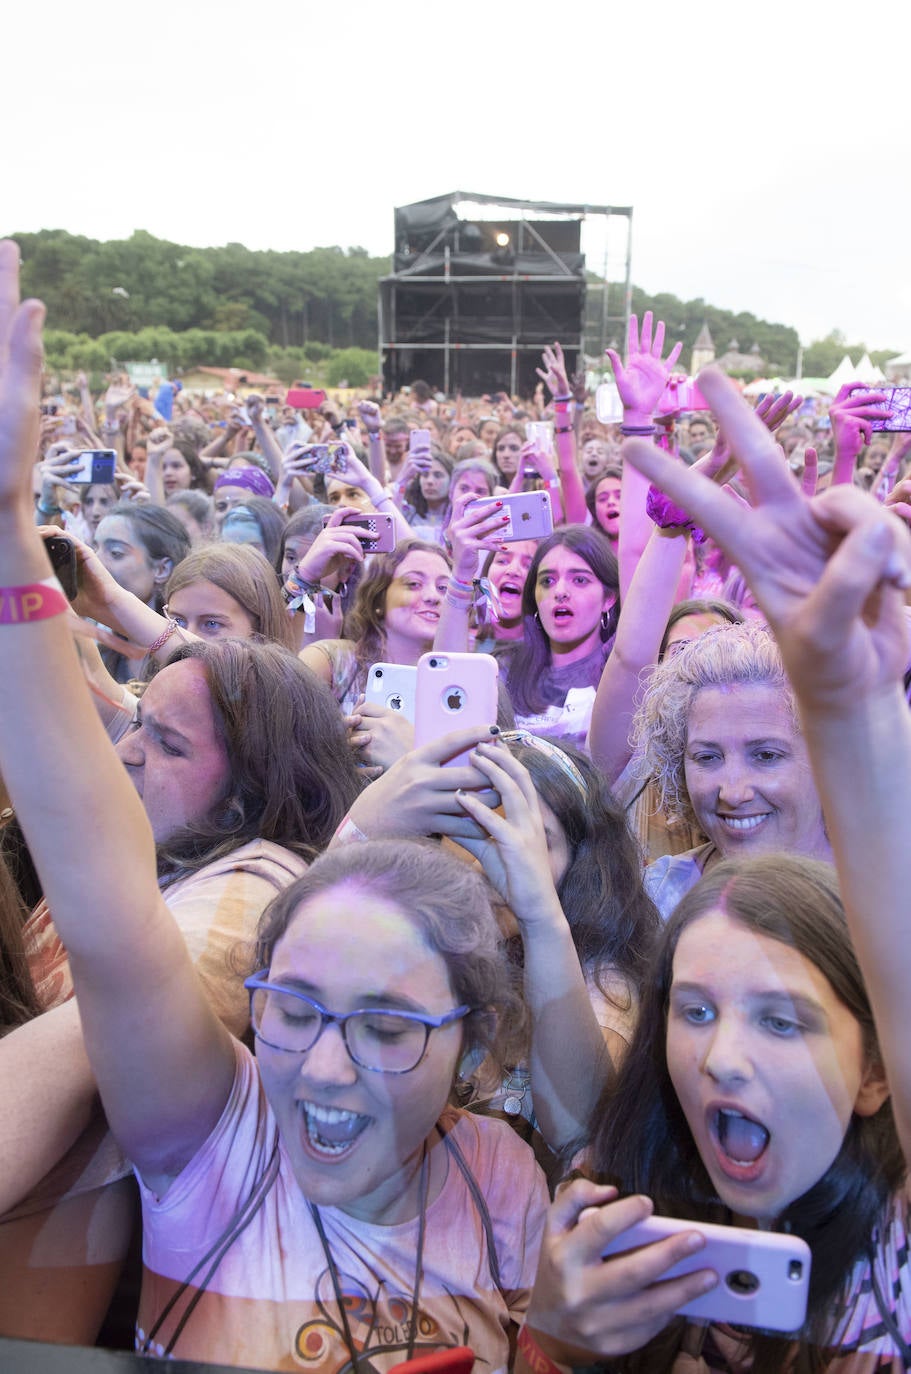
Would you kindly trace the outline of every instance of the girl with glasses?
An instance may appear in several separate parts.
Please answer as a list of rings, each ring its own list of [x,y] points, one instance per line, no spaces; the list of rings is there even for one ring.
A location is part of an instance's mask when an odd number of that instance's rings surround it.
[[[467,1344],[492,1372],[508,1367],[511,1329],[527,1302],[547,1194],[530,1151],[505,1127],[452,1112],[446,1107],[457,1063],[467,1046],[492,1045],[511,994],[483,885],[462,865],[412,845],[359,846],[325,857],[271,909],[261,930],[256,961],[280,996],[304,994],[256,1015],[258,1059],[227,1032],[202,989],[190,952],[159,890],[155,838],[144,806],[154,779],[146,767],[134,789],[105,735],[82,681],[60,593],[33,522],[28,479],[37,435],[42,310],[33,302],[18,307],[17,249],[0,245],[0,355],[7,359],[0,387],[0,760],[71,964],[87,1050],[112,1131],[139,1174],[147,1229],[138,1344],[147,1352],[282,1369],[305,1361],[315,1369],[386,1369],[414,1355]],[[143,702],[140,750],[179,759],[186,753],[188,720],[214,710],[195,661],[179,661],[158,675],[183,688],[183,706],[167,727]],[[217,719],[211,719],[210,765],[225,770]],[[225,822],[248,801],[240,792],[226,796]],[[186,788],[204,783],[185,759]]]

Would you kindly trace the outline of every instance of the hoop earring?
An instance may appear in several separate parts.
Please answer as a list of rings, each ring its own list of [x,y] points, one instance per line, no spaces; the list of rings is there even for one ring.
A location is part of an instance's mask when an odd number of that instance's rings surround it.
[[[601,614],[601,629],[605,631],[609,628],[609,612],[605,610]]]
[[[533,618],[536,624],[540,627],[541,623],[539,612],[536,610],[533,614]]]

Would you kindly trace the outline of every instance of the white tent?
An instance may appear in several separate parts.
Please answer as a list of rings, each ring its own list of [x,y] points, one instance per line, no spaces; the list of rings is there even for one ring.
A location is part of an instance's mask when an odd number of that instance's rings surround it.
[[[828,386],[834,395],[843,384],[859,380],[858,371],[847,354],[845,355],[836,369],[827,380]]]
[[[873,363],[868,353],[864,353],[855,371],[857,380],[869,385],[875,385],[884,381],[885,376],[881,369]]]

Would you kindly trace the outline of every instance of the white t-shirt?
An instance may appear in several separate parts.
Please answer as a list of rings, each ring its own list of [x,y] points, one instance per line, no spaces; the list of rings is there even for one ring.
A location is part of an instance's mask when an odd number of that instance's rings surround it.
[[[194,1278],[150,1340],[150,1354],[164,1354],[189,1303],[206,1288],[170,1352],[176,1357],[317,1374],[336,1374],[351,1363],[333,1284],[310,1211],[279,1143],[276,1122],[264,1095],[253,1055],[237,1044],[237,1072],[231,1097],[212,1135],[160,1201],[142,1184],[145,1268],[137,1328],[137,1345],[141,1350],[168,1303],[190,1274]],[[470,1344],[486,1374],[506,1371],[509,1355],[508,1327],[524,1314],[533,1280],[547,1200],[544,1178],[529,1149],[508,1126],[452,1110],[440,1123],[458,1145],[489,1210],[501,1287],[494,1283],[481,1211],[451,1154],[445,1186],[427,1209],[415,1354]],[[319,1210],[339,1279],[354,1343],[373,1369],[384,1371],[407,1358],[419,1221],[383,1226],[358,1221],[332,1206]],[[231,1230],[259,1187],[264,1194],[217,1264],[205,1258]],[[266,1188],[271,1166],[276,1177]]]

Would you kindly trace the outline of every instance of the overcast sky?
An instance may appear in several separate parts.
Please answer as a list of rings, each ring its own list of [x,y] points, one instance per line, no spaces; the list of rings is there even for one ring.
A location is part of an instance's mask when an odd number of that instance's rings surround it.
[[[457,189],[528,198],[633,205],[633,280],[637,285],[795,325],[804,344],[836,327],[872,348],[911,349],[911,179],[907,172],[910,3],[892,0],[867,8],[868,28],[845,6],[804,0],[688,5],[657,0],[501,4],[275,0],[266,5],[165,0],[140,8],[104,0],[17,5],[6,22],[0,231],[58,227],[101,239],[126,237],[137,227],[178,242],[203,246],[235,241],[253,248],[301,249],[331,244],[391,252],[394,206]]]

